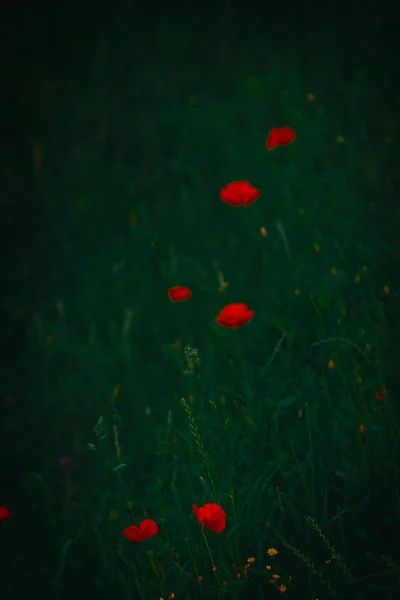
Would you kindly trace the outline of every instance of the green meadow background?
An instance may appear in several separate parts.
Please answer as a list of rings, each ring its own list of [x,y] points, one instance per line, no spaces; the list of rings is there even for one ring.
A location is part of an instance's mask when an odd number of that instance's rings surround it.
[[[215,5],[145,7],[122,1],[102,5],[91,3],[1,3],[0,16],[3,71],[0,152],[1,276],[0,506],[7,506],[14,516],[0,525],[0,596],[2,600],[121,600],[302,599],[395,599],[400,597],[399,450],[399,152],[398,37],[388,5],[369,3],[241,6],[230,1]],[[261,190],[261,198],[245,210],[221,202],[218,191],[234,180],[245,180]],[[191,507],[217,501],[228,515],[225,531],[203,535]],[[236,330],[223,329],[214,322],[223,305],[243,301],[255,313],[252,322]],[[122,530],[146,518],[157,521],[159,534],[137,545],[122,536]],[[264,145],[270,129],[288,125],[298,134],[294,143],[269,153]],[[186,302],[170,303],[168,288],[187,285],[194,295]]]

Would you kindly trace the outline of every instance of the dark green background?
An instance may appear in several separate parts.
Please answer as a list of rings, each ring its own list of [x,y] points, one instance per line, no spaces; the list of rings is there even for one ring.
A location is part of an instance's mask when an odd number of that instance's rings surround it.
[[[351,2],[241,4],[233,2],[136,6],[128,1],[107,3],[8,2],[0,3],[1,83],[0,195],[1,285],[0,505],[10,506],[14,519],[0,526],[0,598],[96,598],[95,577],[105,578],[90,533],[92,512],[98,529],[115,501],[107,482],[98,481],[85,445],[117,382],[121,384],[119,411],[125,424],[127,462],[137,478],[135,485],[146,489],[159,468],[151,440],[163,435],[167,411],[181,395],[193,393],[169,351],[177,338],[197,348],[205,360],[205,400],[229,387],[224,354],[237,360],[237,347],[225,330],[210,336],[216,315],[225,302],[244,301],[256,312],[249,332],[240,339],[251,368],[256,394],[274,390],[278,397],[309,393],[331,356],[317,354],[311,342],[340,335],[335,326],[339,312],[346,309],[345,332],[354,342],[362,324],[379,345],[379,362],[367,385],[373,399],[375,386],[383,382],[391,391],[390,420],[397,425],[400,364],[399,301],[393,292],[400,291],[399,127],[400,44],[394,3]],[[398,505],[389,505],[371,526],[367,543],[358,535],[346,545],[351,555],[381,542],[383,554],[398,531]],[[218,190],[234,179],[246,179],[262,189],[260,201],[242,213],[219,202]],[[65,516],[65,480],[54,464],[65,453],[73,455],[73,488],[83,513]],[[291,147],[267,154],[264,141],[271,127],[286,125],[292,118],[298,139]],[[294,360],[266,378],[261,373],[283,330],[291,332],[286,348]],[[59,571],[64,540],[73,539],[84,522],[85,534],[67,575]],[[194,292],[189,303],[171,306],[166,295],[168,287],[187,284]],[[290,242],[293,262],[288,264],[274,225],[283,219]],[[378,461],[371,469],[377,478],[368,521],[385,491]],[[212,263],[217,259],[231,288],[221,296]],[[358,296],[351,281],[364,263],[369,268],[366,282]],[[126,309],[134,312],[128,340],[119,340]],[[308,296],[319,297],[326,329],[320,327]],[[272,250],[266,255],[258,227],[267,226]],[[43,152],[42,166],[36,170],[32,156],[36,144]],[[391,579],[378,590],[383,599],[395,588]],[[336,285],[328,273],[334,265],[344,274]],[[304,459],[303,442],[293,433],[290,440]],[[322,261],[314,263],[313,244],[320,240]],[[152,407],[152,421],[140,422],[144,406]],[[238,467],[241,490],[253,485]],[[207,434],[217,446],[219,431],[211,424]],[[104,597],[127,598],[115,582],[115,597],[109,589]],[[320,139],[312,146],[310,126],[319,128]],[[185,428],[184,414],[176,417],[176,430]],[[135,229],[128,224],[131,210],[138,216]],[[298,208],[304,206],[311,218],[299,219]],[[291,290],[298,287],[303,291],[296,305]],[[347,138],[343,146],[331,142],[341,133]],[[137,516],[146,507],[135,497]],[[397,444],[381,450],[395,456]],[[306,100],[306,93],[315,93],[316,105]],[[216,466],[222,484],[223,462]],[[56,305],[61,301],[65,310],[64,319]],[[260,432],[251,441],[260,448]],[[339,384],[332,384],[331,394],[339,393]],[[152,598],[166,593],[154,588]],[[386,284],[392,292],[388,297],[382,291]],[[381,529],[388,519],[390,532]],[[187,104],[193,94],[197,105]]]

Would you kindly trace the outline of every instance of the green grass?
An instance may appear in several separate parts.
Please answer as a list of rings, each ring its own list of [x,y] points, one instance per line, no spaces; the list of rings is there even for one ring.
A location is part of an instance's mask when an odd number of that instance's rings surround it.
[[[3,337],[22,330],[24,353],[4,360],[3,381],[16,402],[3,404],[1,503],[11,509],[14,517],[1,525],[1,597],[140,599],[257,599],[279,597],[278,584],[288,587],[282,597],[311,600],[395,598],[400,592],[398,447],[399,437],[394,327],[389,322],[399,307],[394,261],[398,258],[395,218],[389,207],[396,183],[396,123],[391,120],[393,107],[384,92],[391,78],[362,64],[344,71],[345,53],[334,60],[324,44],[306,66],[307,42],[276,51],[276,38],[237,43],[210,26],[206,44],[201,34],[161,20],[150,47],[148,31],[129,36],[129,20],[120,19],[113,34],[77,38],[61,77],[37,70],[27,84],[33,113],[27,146],[39,148],[43,159],[30,173],[43,210],[38,216],[35,248],[8,275],[28,288],[8,301],[10,318]],[[261,189],[261,199],[245,210],[221,203],[218,191],[231,181],[244,179]],[[191,507],[217,501],[228,514],[224,532],[203,534]],[[223,329],[214,322],[222,306],[243,301],[255,312],[252,322],[235,331]],[[146,518],[157,521],[159,534],[137,545],[124,538],[121,530]],[[268,153],[264,144],[270,128],[286,125],[296,129],[294,144]],[[166,291],[177,284],[189,286],[194,296],[186,303],[171,304]],[[72,471],[57,469],[57,458],[71,454]],[[265,552],[272,547],[280,551],[272,558]],[[281,576],[276,584],[269,583],[273,573]],[[220,277],[230,284],[221,292]],[[380,402],[375,394],[389,388]],[[249,556],[255,559],[243,574]]]

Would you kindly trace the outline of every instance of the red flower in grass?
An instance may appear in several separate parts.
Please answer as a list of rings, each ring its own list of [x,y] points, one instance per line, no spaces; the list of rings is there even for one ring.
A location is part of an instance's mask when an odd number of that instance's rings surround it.
[[[4,506],[0,506],[0,522],[10,519],[12,517],[12,513],[11,512],[8,508]]]
[[[293,129],[286,126],[282,128],[275,128],[270,131],[268,137],[266,141],[266,146],[268,150],[273,150],[279,146],[285,146],[291,143],[296,139],[296,135]]]
[[[198,521],[205,529],[209,529],[216,532],[221,532],[225,528],[226,524],[226,514],[222,508],[217,504],[212,503],[208,503],[203,506],[199,508],[193,503],[192,508]]]
[[[381,393],[381,391],[377,391],[376,394],[376,400],[378,401],[382,401],[384,396],[384,395],[389,393],[389,391],[388,389],[384,389]]]
[[[231,183],[220,191],[219,193],[221,200],[233,206],[242,206],[240,205],[248,206],[260,198],[260,190],[252,186],[248,182],[242,181],[236,181]]]
[[[142,520],[139,527],[132,525],[126,529],[122,532],[125,537],[131,541],[140,542],[145,540],[157,534],[159,530],[157,525],[152,519],[146,519]]]
[[[216,322],[220,325],[224,327],[231,328],[237,328],[242,325],[249,323],[253,317],[254,311],[248,309],[247,305],[242,303],[233,303],[228,305],[221,309],[220,315],[216,317]]]
[[[190,289],[184,286],[174,286],[176,287],[169,288],[168,293],[169,296],[171,301],[175,303],[176,302],[183,301],[187,300],[192,297],[192,293]]]

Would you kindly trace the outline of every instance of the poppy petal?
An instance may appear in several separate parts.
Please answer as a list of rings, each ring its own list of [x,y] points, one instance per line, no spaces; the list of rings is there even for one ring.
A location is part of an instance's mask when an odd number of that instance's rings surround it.
[[[244,315],[239,318],[235,318],[227,319],[220,316],[216,316],[216,322],[220,325],[227,328],[231,328],[235,329],[241,326],[250,322],[253,316],[253,311],[247,311]]]
[[[192,508],[198,520],[205,528],[210,529],[216,532],[220,532],[225,528],[226,524],[226,514],[221,507],[217,504],[209,503],[199,508],[193,503]]]
[[[220,196],[221,200],[233,206],[242,206],[240,205],[249,206],[253,202],[259,199],[260,195],[260,190],[254,187],[246,181],[236,181],[231,183],[220,191]]]
[[[138,542],[142,541],[142,536],[140,531],[138,527],[132,525],[122,531],[122,533],[125,537],[131,541]]]
[[[224,327],[232,327],[232,321],[231,321],[220,316],[217,316],[216,318],[216,322],[220,325]]]
[[[221,189],[219,194],[222,201],[229,204],[233,206],[240,206],[241,204],[241,199],[237,194],[235,190],[229,188],[229,185],[228,187]]]
[[[141,542],[154,535],[158,534],[158,526],[153,520],[149,519],[145,519],[141,522],[139,527],[132,525],[127,528],[122,532],[124,536],[131,541],[137,542]]]
[[[8,508],[4,506],[0,506],[0,522],[10,519],[12,517],[12,513],[11,512]]]
[[[254,311],[248,309],[247,305],[243,303],[233,303],[226,306],[221,309],[220,314],[216,318],[216,322],[220,325],[224,327],[233,328],[237,328],[242,325],[246,324],[251,321],[254,314]]]
[[[220,315],[224,317],[232,317],[230,316],[236,317],[236,316],[241,314],[247,310],[248,308],[246,304],[242,303],[232,303],[222,308],[220,312]]]
[[[172,302],[176,302],[183,301],[187,300],[192,297],[192,293],[190,289],[184,286],[176,286],[168,289],[168,294]]]
[[[268,137],[266,141],[266,146],[268,150],[272,150],[279,146],[285,146],[291,143],[296,139],[296,135],[293,129],[287,126],[281,128],[275,128],[270,131]]]
[[[286,126],[281,129],[280,136],[280,145],[287,145],[291,143],[295,140],[296,136],[295,131],[291,128]]]
[[[272,150],[276,148],[278,144],[278,139],[277,141],[278,135],[278,130],[275,128],[270,131],[268,137],[266,141],[266,146],[268,150]]]
[[[249,310],[247,311],[246,311],[239,317],[237,319],[238,326],[240,326],[249,323],[252,318],[253,318],[254,312],[255,311]]]
[[[196,506],[198,505],[193,504],[192,507],[192,509],[197,519],[200,521],[200,509]]]
[[[247,207],[248,206],[259,199],[260,197],[260,191],[256,188],[251,189],[248,194],[244,199],[243,201],[243,205]]]
[[[226,522],[226,514],[220,506],[216,504],[207,504],[203,506],[206,520],[206,524],[208,528],[216,532],[220,532],[225,528]]]
[[[159,530],[157,525],[153,520],[149,519],[144,519],[140,524],[140,531],[143,540],[153,536],[157,534]]]

